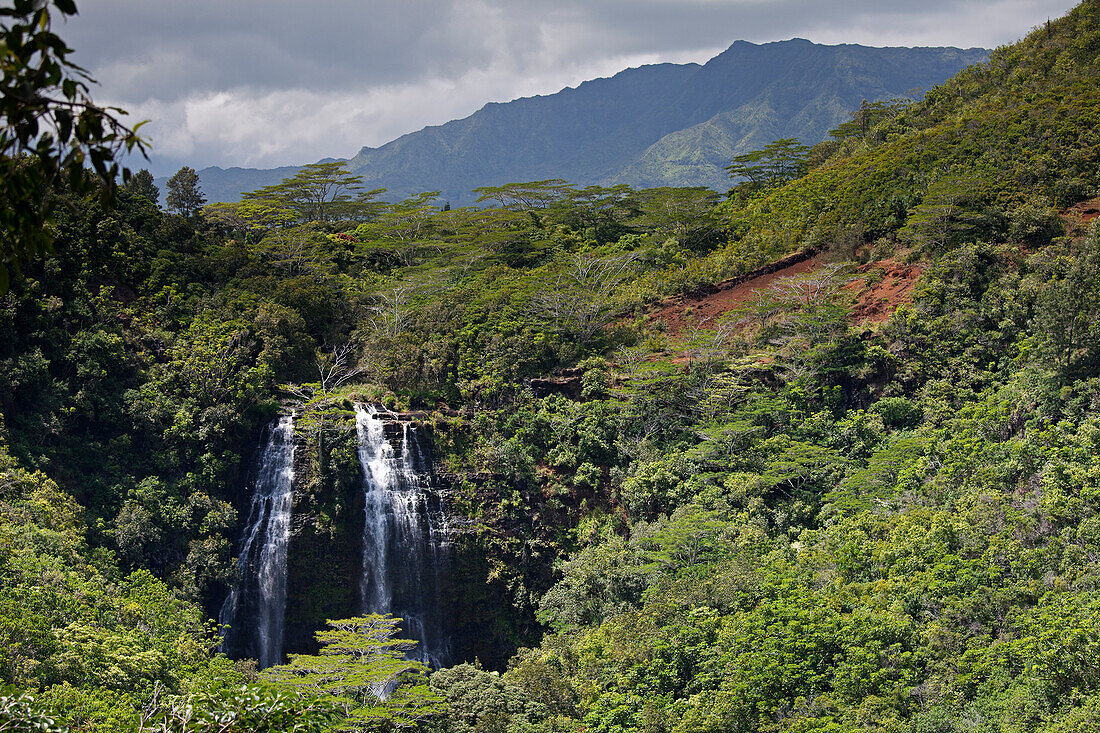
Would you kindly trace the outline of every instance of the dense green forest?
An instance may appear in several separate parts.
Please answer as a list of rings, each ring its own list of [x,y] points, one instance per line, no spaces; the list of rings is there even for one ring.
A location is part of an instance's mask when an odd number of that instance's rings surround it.
[[[479,188],[482,206],[452,208],[431,192],[386,204],[336,163],[315,164],[234,204],[205,205],[186,169],[174,180],[165,212],[147,173],[120,185],[115,201],[58,184],[49,192],[51,252],[23,259],[0,301],[0,722],[0,730],[181,730],[674,731],[1100,731],[1100,225],[1094,223],[1100,177],[1100,1],[1090,0],[910,104],[868,104],[811,150],[785,140],[733,163],[740,178],[726,197],[706,189],[577,187],[557,179]],[[463,663],[434,671],[409,660],[394,619],[346,613],[348,529],[359,526],[353,404],[381,404],[428,430],[449,513],[454,517],[452,618]],[[247,478],[265,423],[294,409],[306,448],[296,483],[287,664],[264,670],[218,653],[217,611],[236,577],[235,545],[248,509]],[[704,317],[713,299],[792,254],[765,287]],[[899,266],[914,274],[902,296],[881,304],[882,282]]]

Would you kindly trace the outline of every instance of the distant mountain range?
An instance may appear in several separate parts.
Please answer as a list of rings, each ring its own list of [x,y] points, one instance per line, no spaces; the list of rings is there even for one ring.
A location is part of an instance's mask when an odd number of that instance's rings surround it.
[[[863,101],[918,96],[966,66],[987,59],[988,50],[947,48],[874,48],[855,45],[826,46],[798,39],[759,45],[740,40],[705,64],[660,64],[628,69],[608,78],[592,80],[554,94],[488,104],[470,116],[402,136],[378,148],[363,147],[347,164],[370,188],[385,187],[391,200],[428,190],[442,190],[441,197],[455,205],[473,202],[472,187],[559,177],[579,185],[625,183],[636,187],[673,186],[706,186],[722,191],[730,186],[724,168],[734,155],[758,148],[777,138],[796,137],[809,144],[822,140]],[[267,170],[211,167],[198,172],[209,201],[236,201],[242,192],[280,181],[297,170],[293,166]]]

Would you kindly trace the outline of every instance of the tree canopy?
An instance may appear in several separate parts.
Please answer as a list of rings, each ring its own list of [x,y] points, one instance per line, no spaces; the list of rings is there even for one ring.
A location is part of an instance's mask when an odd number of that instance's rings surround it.
[[[785,138],[771,142],[761,149],[733,157],[733,162],[725,168],[731,178],[741,180],[748,184],[753,191],[762,191],[774,188],[800,177],[807,171],[807,158],[810,148],[794,138]]]

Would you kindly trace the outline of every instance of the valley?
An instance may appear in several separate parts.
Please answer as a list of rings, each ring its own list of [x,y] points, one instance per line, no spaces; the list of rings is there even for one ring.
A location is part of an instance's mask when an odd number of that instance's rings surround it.
[[[738,43],[708,63],[636,69],[548,97],[496,106],[353,157],[288,169],[231,197],[212,194],[199,176],[178,175],[161,190],[148,171],[116,179],[51,177],[42,197],[47,244],[5,245],[0,345],[0,731],[425,731],[432,733],[968,732],[1088,733],[1100,725],[1100,198],[1100,1],[1090,0],[994,52]],[[647,139],[605,126],[590,135],[540,116],[562,101],[610,118],[641,104]],[[769,74],[738,75],[772,111],[734,122],[726,69],[763,53]],[[919,99],[892,102],[904,71],[940,76]],[[873,94],[850,82],[885,57],[893,59]],[[778,105],[775,89],[798,77],[797,105]],[[665,74],[666,105],[643,89],[650,74]],[[562,167],[527,167],[535,150]],[[35,172],[35,158],[20,158],[9,171]],[[481,159],[490,139],[504,153]]]

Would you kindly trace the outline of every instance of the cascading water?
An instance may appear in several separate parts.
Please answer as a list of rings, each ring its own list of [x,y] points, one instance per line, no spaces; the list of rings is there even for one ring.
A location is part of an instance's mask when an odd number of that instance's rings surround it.
[[[282,663],[287,591],[287,562],[293,495],[295,443],[294,415],[280,417],[269,426],[266,444],[260,456],[248,521],[243,535],[238,564],[240,579],[223,604],[219,621],[229,627],[223,635],[223,649],[237,655],[255,658],[260,669]]]
[[[403,423],[400,452],[396,452],[386,434],[384,422],[376,408],[368,405],[356,405],[356,422],[359,444],[358,454],[364,475],[365,521],[363,535],[363,573],[361,585],[361,604],[363,613],[386,613],[403,618],[402,636],[419,642],[410,656],[436,668],[444,666],[449,662],[449,640],[445,632],[441,604],[443,569],[448,559],[449,533],[439,499],[432,489],[432,471],[418,431]]]

